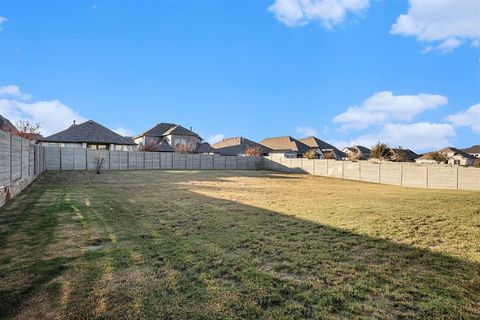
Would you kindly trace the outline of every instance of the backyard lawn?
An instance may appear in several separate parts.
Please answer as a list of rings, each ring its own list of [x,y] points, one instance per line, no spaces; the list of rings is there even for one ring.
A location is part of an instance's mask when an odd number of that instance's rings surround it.
[[[46,172],[21,194],[0,211],[0,318],[43,319],[68,318],[246,319],[346,319],[357,318],[480,319],[480,192],[414,189],[310,176],[259,171],[128,171],[97,174],[90,172]]]

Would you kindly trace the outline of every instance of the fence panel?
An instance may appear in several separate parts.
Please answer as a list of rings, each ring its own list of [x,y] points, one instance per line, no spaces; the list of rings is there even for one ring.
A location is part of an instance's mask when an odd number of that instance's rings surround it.
[[[428,187],[431,188],[454,189],[457,189],[457,167],[442,167],[430,166],[432,167],[427,167],[428,171]]]
[[[480,169],[476,168],[467,168],[459,167],[458,170],[458,188],[461,189],[469,189],[480,190]]]
[[[60,162],[61,168],[59,169],[64,170],[73,170],[74,168],[74,148],[61,148],[60,150],[60,154],[61,160]]]
[[[361,163],[357,162],[344,161],[343,164],[344,175],[344,179],[356,180],[360,180],[360,164]]]
[[[396,163],[381,163],[383,164],[379,164],[380,178],[380,183],[385,184],[395,185],[399,185],[400,186],[402,182],[402,164]]]
[[[10,134],[4,131],[0,131],[0,186],[5,186],[10,184],[10,180],[11,158],[11,141]]]

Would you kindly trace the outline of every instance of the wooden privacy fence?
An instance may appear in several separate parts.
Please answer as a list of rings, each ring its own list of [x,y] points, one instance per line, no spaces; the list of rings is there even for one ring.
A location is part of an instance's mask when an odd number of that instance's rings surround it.
[[[160,169],[207,170],[235,170],[239,169],[248,170],[252,170],[257,169],[261,158],[254,157],[234,156],[227,156],[196,154],[186,154],[167,152],[116,151],[110,150],[96,150],[80,148],[43,147],[45,151],[44,154],[45,170],[96,170],[95,158],[100,157],[104,159],[104,163],[103,170],[137,170]]]
[[[453,189],[480,190],[480,168],[451,166],[429,165],[418,165],[414,163],[371,163],[367,161],[360,161],[356,162],[331,160],[319,160],[299,158],[300,159],[288,159],[280,157],[269,156],[264,158],[263,167],[271,170],[285,172],[308,173],[314,175],[377,183],[411,187]]]

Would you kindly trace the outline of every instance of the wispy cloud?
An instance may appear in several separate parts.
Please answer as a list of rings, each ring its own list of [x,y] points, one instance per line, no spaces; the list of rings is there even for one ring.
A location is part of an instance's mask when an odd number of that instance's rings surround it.
[[[297,126],[296,129],[295,129],[298,134],[302,135],[302,137],[315,136],[317,135],[317,131],[316,130],[311,128],[312,127],[304,126]]]
[[[115,129],[111,129],[115,132],[123,136],[130,137],[134,136],[134,132],[133,131],[122,127],[119,127]]]
[[[23,100],[29,100],[31,99],[31,95],[26,94],[22,92],[21,91],[19,87],[15,85],[8,85],[0,87],[0,97],[10,97],[17,98]]]
[[[474,46],[478,46],[480,35],[480,21],[479,17],[480,7],[480,1],[474,0],[409,0],[409,9],[407,13],[399,16],[391,29],[391,33],[399,35],[416,37],[416,39],[426,45],[422,52],[428,52],[434,50],[438,50],[444,53],[450,52],[469,40]]]
[[[267,9],[272,12],[279,21],[290,27],[301,26],[308,24],[311,21],[319,21],[325,28],[330,29],[344,20],[349,13],[357,13],[369,7],[369,0],[283,0],[277,0]]]
[[[466,126],[470,127],[473,132],[480,133],[480,102],[468,108],[467,110],[459,112],[459,113],[448,116],[447,120],[453,124],[453,125],[461,127],[462,126]]]
[[[2,24],[8,21],[8,19],[6,17],[0,16],[0,31],[4,30],[3,29]]]
[[[371,125],[376,124],[380,124],[391,121],[411,121],[417,115],[427,110],[436,108],[440,106],[448,103],[448,99],[444,96],[432,94],[404,95],[395,96],[392,92],[387,91],[383,91],[374,94],[368,98],[359,106],[348,107],[347,111],[334,117],[333,121],[342,125],[342,129],[362,129],[367,128]]]
[[[225,137],[225,135],[220,133],[219,134],[215,134],[210,136],[207,141],[209,142],[207,143],[213,144],[223,140]]]

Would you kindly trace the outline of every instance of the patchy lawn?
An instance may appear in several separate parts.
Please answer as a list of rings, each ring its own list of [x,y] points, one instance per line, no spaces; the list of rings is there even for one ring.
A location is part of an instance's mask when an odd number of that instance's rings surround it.
[[[219,319],[232,318],[264,319],[309,318],[332,319],[359,318],[398,319],[480,318],[480,192],[411,189],[302,175],[239,171],[131,171],[127,172],[106,172],[100,175],[88,172],[47,172],[18,197],[0,211],[0,318],[116,318]]]

